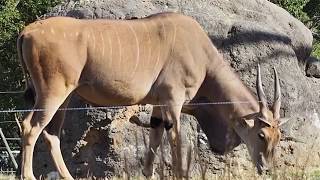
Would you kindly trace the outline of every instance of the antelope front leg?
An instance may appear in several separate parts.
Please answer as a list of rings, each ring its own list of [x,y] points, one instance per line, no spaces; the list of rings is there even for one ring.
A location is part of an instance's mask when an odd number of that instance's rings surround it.
[[[156,151],[157,153],[157,148],[158,148],[161,142],[163,134],[164,129],[163,126],[163,120],[159,118],[153,117],[152,116],[150,122],[151,130],[150,128],[149,143],[149,147],[146,151],[145,159],[144,162],[144,166],[142,172],[146,177],[150,177],[153,176],[153,164],[155,156]],[[156,110],[154,108],[153,112],[154,114]]]
[[[164,126],[167,132],[171,148],[172,160],[172,164],[173,170],[176,176],[179,178],[187,176],[187,172],[186,153],[183,152],[185,152],[182,148],[182,141],[180,129],[180,117],[182,105],[182,103],[179,107],[176,102],[174,105],[163,108]]]

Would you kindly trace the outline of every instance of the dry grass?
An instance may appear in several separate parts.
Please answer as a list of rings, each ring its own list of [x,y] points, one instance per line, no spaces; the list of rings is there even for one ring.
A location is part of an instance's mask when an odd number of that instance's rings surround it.
[[[13,174],[0,174],[0,180],[14,180],[19,178],[15,178],[17,177]]]
[[[239,166],[236,158],[229,158],[225,164],[224,168],[220,174],[215,174],[209,170],[209,165],[202,160],[201,160],[199,151],[197,148],[193,149],[193,154],[191,146],[188,149],[187,157],[189,177],[184,179],[199,180],[266,180],[320,180],[320,167],[316,168],[309,165],[313,155],[312,150],[315,144],[313,144],[309,150],[311,152],[306,152],[307,155],[305,157],[295,160],[297,161],[294,167],[289,167],[285,166],[279,167],[275,165],[272,170],[270,174],[267,174],[259,176],[256,171],[255,167],[253,166],[248,170],[247,168],[246,170]],[[157,175],[152,179],[169,180],[175,180],[180,178],[175,177],[176,172],[172,172],[170,165],[166,164],[164,158],[164,152],[163,143],[161,143],[159,150],[155,157],[159,159],[159,163],[156,171]],[[132,177],[130,171],[128,167],[128,161],[124,155],[123,162],[123,173],[121,177],[114,177],[110,179],[115,180],[144,180],[146,179],[140,172],[140,175]],[[12,172],[2,173],[2,175],[0,170],[0,180],[10,180],[19,179]],[[79,180],[103,179],[105,178],[101,178],[88,177],[86,178],[75,178]],[[192,161],[197,163],[199,167],[195,172],[191,164]],[[144,136],[144,146],[147,148],[147,142]],[[312,142],[316,142],[317,138]],[[41,179],[49,179],[47,178],[40,178]]]
[[[197,149],[192,154],[192,150],[193,149],[189,148],[187,158],[188,156],[188,171],[189,177],[184,179],[199,180],[265,180],[320,180],[320,167],[316,168],[309,167],[309,161],[311,161],[312,157],[310,157],[311,153],[307,153],[308,155],[302,161],[300,158],[301,165],[298,165],[298,159],[295,167],[283,167],[279,168],[274,167],[270,174],[264,175],[261,176],[257,175],[255,167],[252,166],[249,170],[245,170],[239,166],[237,166],[237,159],[233,158],[229,158],[225,164],[224,168],[220,174],[214,174],[210,171],[208,169],[209,164],[202,162]],[[157,158],[159,158],[160,162],[156,171],[157,175],[152,179],[169,180],[174,180],[179,179],[174,176],[175,173],[170,170],[171,169],[170,165],[166,164],[164,158],[164,153],[163,144],[161,144],[159,150],[157,154]],[[128,169],[128,163],[126,158],[123,159],[124,165],[123,173],[121,177],[114,177],[110,179],[115,180],[144,180],[146,179],[143,175],[135,176],[134,177],[130,176],[130,169]],[[9,180],[20,179],[11,172],[2,173],[2,175],[0,170],[0,180]],[[195,171],[191,165],[192,160],[195,160],[200,167],[198,169],[200,170]],[[102,179],[104,178],[100,178],[89,177],[85,178],[75,178],[81,180]],[[49,179],[47,178],[40,178],[41,179]]]
[[[196,180],[261,180],[320,180],[320,168],[316,168],[312,169],[307,167],[299,168],[296,167],[292,168],[286,168],[274,169],[271,174],[267,175],[258,176],[255,169],[254,170],[253,166],[251,170],[244,171],[238,168],[231,167],[232,160],[229,162],[227,162],[222,174],[218,175],[219,174],[213,174],[207,171],[208,164],[202,164],[200,172],[194,173],[187,179]],[[155,177],[154,179],[174,180],[178,179],[168,174],[170,174],[164,164],[160,163],[159,167],[162,167],[160,172],[160,176]],[[130,170],[125,170],[122,177],[114,177],[110,179],[115,180],[144,180],[146,179],[143,175],[132,177],[128,176],[128,171]],[[12,180],[19,179],[12,173],[8,173],[4,174],[0,174],[0,180]],[[78,180],[86,180],[97,179],[95,178],[90,177],[86,178],[78,178]]]
[[[200,157],[200,154],[197,148],[192,152],[191,146],[188,150],[187,157],[189,177],[184,179],[199,180],[266,180],[320,180],[320,167],[314,168],[309,165],[313,155],[311,150],[313,149],[313,144],[309,151],[311,152],[306,152],[307,156],[296,160],[297,161],[294,167],[289,167],[285,166],[279,167],[275,165],[272,170],[270,174],[266,174],[261,176],[258,175],[254,166],[246,170],[239,166],[236,158],[229,158],[225,164],[224,168],[220,174],[213,174],[213,172],[209,171],[209,164],[205,163]],[[159,160],[160,163],[157,165],[156,176],[152,179],[169,180],[173,180],[180,179],[175,177],[176,172],[172,172],[170,165],[166,164],[164,158],[164,152],[163,143],[161,143],[159,150],[156,156]],[[114,177],[110,179],[115,180],[145,180],[146,178],[141,174],[137,176],[132,177],[129,169],[127,160],[124,156],[123,163],[123,173],[121,177]],[[2,174],[0,170],[0,180],[10,180],[19,179],[14,173],[10,172],[3,172]],[[103,179],[105,178],[101,178],[88,177],[86,178],[75,178],[79,180]],[[191,164],[192,161],[197,163],[199,167],[198,170],[194,170]],[[44,178],[40,177],[40,179],[56,179],[54,178]],[[145,145],[147,148],[147,144],[145,141]]]
[[[234,164],[238,164],[236,158],[231,158],[226,162],[223,170],[221,174],[213,174],[213,172],[209,171],[209,164],[208,164],[201,160],[198,149],[194,149],[193,154],[190,146],[187,156],[189,177],[184,179],[201,180],[265,180],[316,180],[320,180],[320,168],[313,168],[309,166],[309,162],[312,158],[311,147],[309,152],[307,152],[307,156],[298,161],[302,161],[301,165],[296,164],[296,166],[290,168],[285,166],[281,168],[274,166],[270,174],[267,174],[260,176],[256,173],[256,168],[252,165],[251,169],[245,170],[239,166]],[[162,142],[156,156],[159,158],[160,162],[157,169],[157,175],[152,179],[169,180],[174,180],[179,179],[174,175],[178,172],[172,172],[170,165],[165,164],[164,155],[164,150]],[[122,177],[115,177],[111,179],[116,180],[142,180],[147,178],[141,175],[140,176],[130,177],[129,174],[130,170],[127,169],[127,162],[124,158],[124,169]],[[198,163],[200,167],[198,171],[193,170],[191,164],[192,160],[194,160]],[[86,179],[92,179],[91,177]],[[147,143],[144,144],[147,146]]]

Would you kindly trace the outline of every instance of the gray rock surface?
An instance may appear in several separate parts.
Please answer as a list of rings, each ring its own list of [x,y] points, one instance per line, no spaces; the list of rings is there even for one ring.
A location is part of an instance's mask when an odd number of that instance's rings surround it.
[[[315,78],[309,78],[305,76],[306,60],[310,55],[312,43],[312,34],[303,24],[281,8],[265,0],[236,0],[232,1],[220,0],[145,0],[141,1],[133,0],[85,0],[75,1],[71,0],[55,7],[47,16],[53,16],[60,15],[81,18],[95,18],[128,19],[136,17],[140,18],[154,13],[168,11],[180,12],[193,17],[201,24],[224,57],[239,74],[244,83],[255,92],[256,64],[260,63],[262,67],[262,78],[267,97],[272,103],[273,93],[273,81],[272,66],[276,67],[279,72],[283,103],[280,114],[291,119],[283,128],[283,137],[278,151],[277,166],[282,167],[298,167],[300,162],[306,162],[314,167],[320,167],[319,151],[320,147],[319,133],[320,129],[319,115],[320,103],[320,80]],[[128,121],[129,115],[133,113],[130,109],[127,118],[124,114],[124,110],[117,111],[109,110],[107,111],[85,112],[81,111],[69,112],[64,127],[64,132],[62,138],[62,149],[67,164],[73,175],[79,177],[94,176],[98,177],[109,176],[121,176],[126,163],[129,168],[131,175],[139,174],[145,145],[149,138],[143,138],[143,134],[148,135],[148,130],[132,124]],[[211,152],[211,148],[224,153],[225,138],[226,134],[218,134],[213,131],[204,134],[194,118],[187,116],[183,116],[184,128],[192,144],[199,149],[194,168],[195,173],[200,171],[200,162],[206,162],[211,173],[224,173],[228,164],[235,169],[248,170],[252,169],[246,149],[242,144],[226,156],[219,155]],[[50,158],[44,159],[45,148],[40,145],[37,150],[35,166],[39,173],[44,174],[53,170],[51,165]],[[210,127],[226,132],[226,126],[220,122],[220,124],[206,124]],[[70,106],[76,107],[84,106],[76,97]],[[169,150],[164,144],[164,151]],[[308,155],[313,154],[311,161]],[[141,109],[133,112],[141,112]]]

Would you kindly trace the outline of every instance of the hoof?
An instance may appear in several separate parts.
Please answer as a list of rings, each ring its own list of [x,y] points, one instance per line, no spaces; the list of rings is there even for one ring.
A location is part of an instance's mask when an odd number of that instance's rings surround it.
[[[62,180],[74,180],[74,178],[72,177],[67,177],[63,178],[59,178]]]
[[[154,174],[153,169],[154,168],[150,169],[143,168],[142,173],[147,179],[152,179]]]
[[[29,176],[31,177],[21,177],[21,180],[35,180],[37,179],[33,176]]]

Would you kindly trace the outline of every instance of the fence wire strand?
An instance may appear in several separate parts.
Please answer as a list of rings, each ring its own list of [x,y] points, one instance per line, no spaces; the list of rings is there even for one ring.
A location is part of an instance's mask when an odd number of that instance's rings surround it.
[[[61,111],[73,111],[92,110],[97,110],[116,109],[120,109],[132,106],[134,105],[121,105],[119,106],[106,106],[86,107],[76,107],[60,108],[56,110]],[[182,105],[185,106],[197,106],[216,105],[221,105],[240,104],[248,104],[252,102],[248,101],[227,101],[225,102],[214,102],[194,103],[187,103]],[[34,112],[39,112],[46,111],[49,109],[9,109],[5,110],[0,110],[0,113],[15,113]],[[163,104],[153,104],[155,105],[149,104],[151,105],[139,105],[142,106],[163,107],[169,106],[171,105]]]
[[[24,91],[0,91],[0,94],[20,94],[24,93]]]

